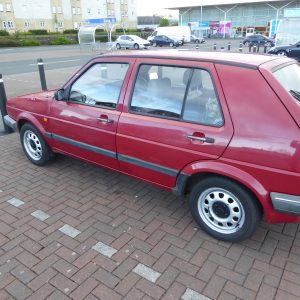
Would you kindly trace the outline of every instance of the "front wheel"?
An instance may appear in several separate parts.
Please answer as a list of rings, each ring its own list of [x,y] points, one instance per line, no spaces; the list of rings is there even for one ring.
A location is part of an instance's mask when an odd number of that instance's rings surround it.
[[[169,45],[170,47],[174,47],[174,43],[171,42]]]
[[[283,50],[281,50],[277,52],[277,55],[280,56],[287,56],[287,52]]]
[[[191,192],[189,202],[192,214],[195,220],[203,230],[212,236],[223,241],[236,242],[244,240],[250,237],[253,233],[261,217],[261,210],[256,199],[248,190],[236,183],[228,179],[219,177],[209,177],[202,180],[194,186]]]
[[[248,41],[243,44],[247,47],[251,46],[250,45],[250,41],[249,43]]]
[[[139,49],[139,45],[137,44],[138,43],[134,44],[134,49],[137,50]]]
[[[118,50],[121,49],[121,45],[118,43],[117,42],[116,47]]]
[[[33,164],[38,165],[44,165],[51,159],[53,155],[52,151],[39,131],[32,125],[27,123],[22,126],[20,132],[20,138],[22,147],[24,152],[27,157]]]

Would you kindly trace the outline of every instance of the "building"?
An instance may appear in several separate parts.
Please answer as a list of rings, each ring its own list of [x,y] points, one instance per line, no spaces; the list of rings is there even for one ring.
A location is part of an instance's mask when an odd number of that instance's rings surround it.
[[[300,0],[291,1],[273,0],[266,1],[260,0],[232,0],[228,1],[224,0],[195,0],[175,1],[167,8],[179,10],[179,23],[183,25],[190,25],[194,31],[198,31],[205,36],[214,36],[218,37],[229,36],[245,36],[249,32],[258,32],[266,34],[270,36],[275,33],[278,20],[285,17],[285,10],[299,10],[300,6]]]
[[[93,20],[94,23],[108,18],[121,26],[128,28],[136,28],[137,24],[136,5],[136,0],[0,0],[0,11],[1,29],[11,32],[20,31],[27,31],[33,29],[45,29],[49,31],[61,31],[67,29],[77,29],[82,25],[89,23],[89,20]]]

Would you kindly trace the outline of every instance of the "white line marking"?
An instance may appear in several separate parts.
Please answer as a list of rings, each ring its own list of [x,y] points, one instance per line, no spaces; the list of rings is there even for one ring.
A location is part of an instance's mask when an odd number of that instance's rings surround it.
[[[45,65],[49,64],[53,64],[67,62],[72,62],[82,60],[80,59],[76,59],[72,60],[63,60],[61,61],[47,62],[42,63]],[[36,63],[34,64],[28,64],[31,66],[35,66],[38,64]]]

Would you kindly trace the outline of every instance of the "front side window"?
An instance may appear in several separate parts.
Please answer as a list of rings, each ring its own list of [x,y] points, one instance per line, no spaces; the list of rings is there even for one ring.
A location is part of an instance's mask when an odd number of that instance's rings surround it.
[[[100,63],[92,66],[72,85],[70,93],[70,101],[79,103],[89,105],[112,108],[116,108],[118,101],[123,82],[127,72],[129,64],[117,63]]]
[[[200,69],[178,67],[151,65],[142,65],[139,70],[134,89],[130,106],[130,111],[136,113],[144,114],[158,117],[169,118],[187,122],[196,123],[218,127],[224,125],[223,116],[217,95],[213,83],[212,79],[208,71]]]

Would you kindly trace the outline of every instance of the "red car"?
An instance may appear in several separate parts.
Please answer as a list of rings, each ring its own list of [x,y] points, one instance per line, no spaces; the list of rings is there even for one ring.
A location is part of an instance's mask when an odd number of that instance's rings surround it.
[[[44,165],[58,152],[124,173],[172,191],[177,195],[188,195],[191,211],[196,221],[206,232],[219,239],[227,241],[239,241],[252,235],[264,212],[267,222],[300,222],[300,67],[294,60],[278,56],[212,52],[174,51],[104,55],[91,60],[58,91],[51,91],[14,98],[7,102],[8,115],[4,117],[6,123],[19,131],[22,147],[29,160],[36,165]]]

